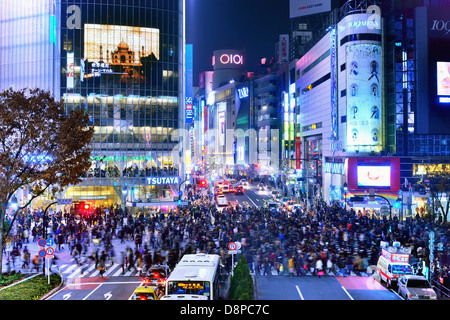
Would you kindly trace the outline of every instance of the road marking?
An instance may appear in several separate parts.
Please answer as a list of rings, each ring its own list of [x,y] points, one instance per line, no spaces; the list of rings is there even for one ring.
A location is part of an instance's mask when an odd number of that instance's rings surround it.
[[[353,298],[343,286],[341,286],[344,291],[348,296],[351,300],[355,300]]]
[[[119,276],[122,272],[122,267],[120,268],[119,269],[113,276]]]
[[[69,273],[73,270],[72,269],[76,268],[78,266],[79,265],[76,264],[72,265],[63,272],[64,274]]]
[[[252,202],[254,201],[249,198],[251,197],[248,197],[245,193],[245,196],[256,206],[254,207],[259,207],[254,203],[256,202]]]
[[[108,300],[112,297],[111,291],[105,294],[104,295],[105,299]]]
[[[84,298],[81,300],[85,300],[91,295],[104,284],[102,283],[99,285],[97,285],[99,286],[92,291]]]
[[[296,288],[301,299],[302,300],[304,300],[304,298],[297,284],[296,287]]]
[[[108,269],[104,274],[104,276],[108,276],[113,270],[119,266],[119,265],[115,263],[114,265],[108,268]]]

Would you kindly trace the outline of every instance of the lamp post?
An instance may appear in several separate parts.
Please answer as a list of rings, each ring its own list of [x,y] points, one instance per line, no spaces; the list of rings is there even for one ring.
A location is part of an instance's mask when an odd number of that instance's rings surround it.
[[[400,204],[399,213],[399,220],[401,221],[403,217],[402,218],[403,214],[403,198],[400,194],[398,198],[397,198],[396,202]]]
[[[128,192],[127,184],[125,182],[125,184],[122,189],[122,195],[123,211],[125,215],[126,207],[126,196]]]
[[[343,192],[344,198],[344,204],[345,212],[347,212],[347,198],[348,186],[346,182],[345,182],[343,186],[343,188],[344,194]]]
[[[44,211],[43,216],[43,226],[44,230],[43,234],[43,238],[47,241],[47,232],[46,219],[46,215],[49,208],[53,205],[57,203],[57,201],[54,201],[48,205]],[[43,271],[45,277],[45,259],[47,258],[44,258],[43,263]]]

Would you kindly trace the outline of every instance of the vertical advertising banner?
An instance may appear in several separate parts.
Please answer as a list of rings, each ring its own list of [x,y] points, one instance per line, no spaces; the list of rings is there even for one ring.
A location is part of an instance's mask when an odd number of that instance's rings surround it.
[[[337,86],[336,63],[336,29],[332,27],[330,34],[330,46],[331,50],[330,63],[331,77],[330,75],[331,81],[331,93],[330,91],[331,96],[330,101],[331,99],[331,131],[330,136],[331,140],[338,140],[338,124],[337,120],[338,114],[337,109],[338,111],[337,104]]]
[[[279,63],[282,64],[287,63],[289,60],[289,36],[288,34],[284,34],[279,36]]]
[[[67,88],[69,89],[73,89],[74,87],[74,53],[69,53],[68,51],[67,56]]]
[[[225,137],[226,129],[225,122],[226,110],[227,106],[226,102],[221,102],[217,104],[218,118],[218,132],[219,136],[218,138],[219,146],[224,146],[225,144]]]
[[[301,169],[301,137],[296,137],[295,142],[295,151],[296,157],[295,155],[296,161],[296,169]]]
[[[192,124],[194,116],[193,109],[193,44],[186,44],[186,55],[185,64],[186,71],[185,92],[186,96],[185,111],[185,120],[186,124]]]
[[[380,151],[382,147],[382,104],[381,87],[382,83],[381,50],[381,45],[363,44],[347,47],[346,57],[347,87],[347,149],[350,151],[360,150],[361,151]]]

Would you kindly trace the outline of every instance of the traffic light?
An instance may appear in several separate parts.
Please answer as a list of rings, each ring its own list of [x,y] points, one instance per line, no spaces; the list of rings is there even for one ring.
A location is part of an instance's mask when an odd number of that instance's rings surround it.
[[[204,180],[203,180],[200,182],[201,186],[205,186],[206,185],[206,181]]]
[[[86,211],[90,210],[90,205],[91,204],[85,203],[83,207],[84,210]]]
[[[182,202],[182,200],[180,198],[178,201],[178,206],[180,206]]]

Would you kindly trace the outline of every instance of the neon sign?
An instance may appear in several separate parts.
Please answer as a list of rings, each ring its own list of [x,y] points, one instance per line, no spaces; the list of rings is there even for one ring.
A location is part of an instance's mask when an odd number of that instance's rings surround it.
[[[239,88],[238,90],[238,94],[240,99],[247,98],[249,95],[249,91],[248,87],[242,87],[244,88]]]
[[[220,62],[223,64],[243,64],[243,59],[242,55],[232,54],[222,54],[220,57]]]
[[[162,185],[175,184],[179,184],[180,182],[180,178],[178,177],[149,177],[146,179],[148,185]]]
[[[395,253],[391,253],[384,249],[382,249],[382,256],[384,257],[391,262],[409,263],[409,254],[403,254]]]
[[[352,28],[357,29],[361,27],[368,27],[369,29],[380,28],[380,27],[379,23],[375,20],[371,21],[372,20],[355,20],[357,21],[353,21],[349,22],[348,27],[348,28]]]

